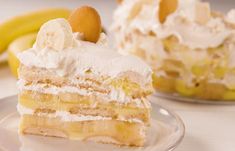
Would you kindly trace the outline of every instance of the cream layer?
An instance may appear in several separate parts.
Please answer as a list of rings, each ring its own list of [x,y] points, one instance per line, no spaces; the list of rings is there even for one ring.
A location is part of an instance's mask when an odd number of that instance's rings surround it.
[[[30,91],[34,91],[42,93],[49,94],[57,95],[60,93],[76,93],[80,95],[87,96],[94,95],[103,98],[104,101],[108,102],[115,101],[122,104],[133,102],[139,107],[145,107],[150,108],[151,105],[148,103],[143,104],[141,100],[141,98],[138,98],[134,99],[128,96],[123,92],[125,91],[115,89],[111,89],[111,92],[107,94],[103,94],[99,92],[87,89],[83,89],[78,87],[66,86],[59,87],[53,86],[52,85],[48,86],[47,84],[36,84],[26,85],[26,83],[24,80],[20,79],[17,84],[20,91],[28,90]]]
[[[62,111],[57,111],[54,113],[39,113],[36,115],[41,116],[45,116],[51,118],[57,118],[57,117],[61,119],[61,121],[67,122],[80,121],[85,121],[102,120],[112,120],[112,118],[111,117],[95,116],[85,115],[71,114],[70,112]],[[29,108],[27,108],[20,104],[18,104],[17,107],[17,109],[21,116],[26,114],[29,115],[33,115],[35,111]],[[145,123],[139,119],[135,118],[130,119],[120,118],[116,120],[131,122],[141,123]]]

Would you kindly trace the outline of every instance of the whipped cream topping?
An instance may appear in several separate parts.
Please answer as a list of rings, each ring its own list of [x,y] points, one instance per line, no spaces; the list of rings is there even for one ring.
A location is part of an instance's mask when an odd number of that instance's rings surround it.
[[[157,13],[155,13],[159,11],[159,0],[153,0],[153,4],[144,4],[140,11],[133,20],[129,20],[128,17],[136,3],[141,0],[125,0],[117,9],[114,15],[115,21],[113,26],[114,30],[117,29],[121,32],[121,36],[133,31],[136,29],[145,34],[152,32],[159,38],[162,39],[173,35],[177,37],[181,43],[193,49],[198,48],[205,48],[216,47],[223,43],[225,39],[231,35],[231,31],[226,28],[224,23],[221,18],[214,17],[210,17],[208,21],[204,24],[200,24],[196,22],[196,6],[199,1],[197,0],[178,0],[178,7],[175,12],[169,15],[164,23],[160,23]]]
[[[49,113],[51,114],[43,113],[39,113],[38,116],[45,116],[51,118],[60,118],[60,120],[66,122],[81,121],[85,121],[102,120],[112,120],[112,118],[110,117],[97,116],[85,115],[71,114],[70,112],[62,111],[57,111],[54,113]],[[34,110],[31,109],[23,106],[24,105],[18,104],[17,106],[17,110],[20,114],[21,115],[32,115],[34,114]],[[120,121],[125,121],[138,123],[142,123],[144,122],[139,119],[135,118],[131,119],[127,119],[122,117],[123,118],[116,119]]]
[[[181,18],[181,16],[177,16],[175,13],[174,15],[170,16],[169,17],[163,27],[164,28],[156,29],[156,33],[160,36],[159,37],[163,39],[168,37],[172,35],[176,36],[178,38],[179,42],[193,49],[199,48],[201,49],[212,48],[217,47],[224,42],[225,39],[231,35],[231,31],[227,30],[224,24],[220,18],[213,19],[209,20],[205,26],[199,26],[198,24],[191,22],[185,23],[184,18]]]
[[[143,76],[144,83],[148,83],[151,82],[151,78],[152,72],[150,67],[142,61],[136,57],[132,56],[123,56],[119,54],[115,51],[108,48],[102,45],[104,43],[104,39],[98,41],[99,44],[92,43],[90,42],[82,41],[78,39],[74,39],[74,45],[72,48],[68,48],[61,51],[56,51],[47,47],[41,50],[37,49],[35,46],[32,48],[19,54],[18,57],[21,63],[27,66],[32,67],[46,68],[47,69],[53,71],[60,76],[69,76],[73,77],[74,76],[83,75],[86,71],[91,70],[94,74],[115,77],[124,72],[131,71]],[[105,36],[100,36],[103,38]]]

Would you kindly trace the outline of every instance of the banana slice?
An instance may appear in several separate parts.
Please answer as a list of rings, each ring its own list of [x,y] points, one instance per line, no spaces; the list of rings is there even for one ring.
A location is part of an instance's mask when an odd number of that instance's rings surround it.
[[[88,6],[84,6],[77,9],[74,12],[73,11],[68,19],[68,20],[73,30],[73,32],[78,32],[83,34],[84,36],[84,40],[96,43],[98,40],[100,36],[100,34],[102,30],[101,21],[100,17],[98,13],[94,8]]]
[[[37,48],[41,49],[48,48],[59,51],[73,46],[73,36],[72,29],[68,21],[62,18],[57,18],[59,19],[54,19],[49,21],[42,25],[39,32],[37,36],[36,43],[35,43]]]
[[[233,9],[229,11],[226,16],[225,19],[226,24],[230,27],[234,29],[235,29],[235,9]]]
[[[205,24],[210,20],[211,16],[210,4],[207,2],[197,2],[195,8],[195,21],[200,24]]]

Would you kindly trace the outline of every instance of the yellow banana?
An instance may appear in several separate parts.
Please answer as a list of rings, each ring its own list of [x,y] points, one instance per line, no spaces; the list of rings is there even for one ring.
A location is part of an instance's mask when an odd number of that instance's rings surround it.
[[[17,70],[19,66],[19,61],[17,57],[17,54],[20,52],[32,47],[36,39],[37,33],[29,33],[31,34],[24,35],[16,39],[11,43],[9,44],[8,51],[8,63],[12,73],[16,78],[17,76]]]
[[[26,34],[29,33],[38,31],[42,24],[48,21],[49,20],[56,18],[68,18],[69,14],[70,14],[70,10],[62,8],[50,8],[52,9],[47,9],[34,12],[30,13],[20,16],[15,17],[1,24],[0,25],[0,54],[6,50],[10,42],[11,43],[16,38]]]

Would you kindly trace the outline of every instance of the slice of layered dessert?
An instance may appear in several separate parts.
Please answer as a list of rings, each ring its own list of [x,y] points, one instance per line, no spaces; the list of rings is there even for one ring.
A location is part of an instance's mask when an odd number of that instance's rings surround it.
[[[122,0],[114,14],[114,22],[113,27],[116,37],[117,45],[121,52],[127,54],[133,54],[142,58],[150,65],[154,71],[155,75],[153,79],[156,90],[172,94],[178,94],[189,97],[211,100],[235,100],[235,64],[234,60],[235,48],[235,10],[232,10],[226,15],[211,10],[209,3],[198,0]]]
[[[100,33],[100,29],[91,27],[95,25],[101,27],[97,18],[91,20],[92,25],[87,25],[83,27],[81,24],[85,22],[89,23],[88,19],[98,16],[93,8],[87,7],[82,7],[74,12],[68,21],[64,19],[57,19],[49,21],[42,26],[37,36],[36,42],[32,48],[23,52],[18,55],[20,62],[18,86],[19,84],[19,95],[18,110],[21,116],[19,131],[22,134],[33,134],[38,135],[60,137],[79,140],[91,140],[99,142],[133,146],[143,146],[145,141],[146,131],[150,123],[150,112],[151,106],[149,102],[146,98],[152,91],[151,77],[152,73],[151,69],[143,62],[139,59],[133,56],[123,56],[105,46],[105,35]],[[95,33],[95,28],[99,30],[98,38],[88,33]],[[77,17],[79,24],[72,23],[75,19],[72,17]],[[72,26],[79,26],[77,28]]]

